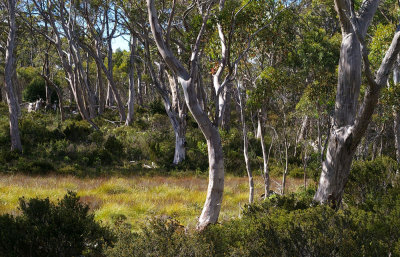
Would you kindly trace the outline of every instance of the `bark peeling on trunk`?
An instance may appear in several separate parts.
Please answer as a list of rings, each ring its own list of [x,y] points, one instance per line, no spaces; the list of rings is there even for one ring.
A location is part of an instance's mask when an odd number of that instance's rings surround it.
[[[345,186],[347,182],[350,171],[352,160],[358,145],[366,131],[371,118],[378,101],[380,90],[386,83],[391,69],[396,59],[400,49],[400,32],[396,32],[394,36],[391,44],[375,76],[372,75],[369,66],[368,53],[365,48],[364,41],[366,33],[379,4],[379,0],[364,0],[357,15],[353,11],[346,0],[335,0],[335,7],[339,17],[343,36],[340,54],[337,93],[336,98],[334,122],[332,126],[326,157],[323,163],[322,171],[317,191],[313,199],[321,203],[329,203],[336,208],[340,206]],[[362,59],[364,62],[364,69],[368,83],[368,87],[365,93],[362,105],[358,109],[358,96],[360,91],[361,81],[361,67]]]

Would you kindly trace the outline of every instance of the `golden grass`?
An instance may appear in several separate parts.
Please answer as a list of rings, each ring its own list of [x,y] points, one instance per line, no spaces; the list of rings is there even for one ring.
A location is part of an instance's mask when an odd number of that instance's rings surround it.
[[[108,224],[112,224],[114,220],[123,217],[136,228],[140,223],[153,216],[166,215],[176,218],[185,225],[195,226],[197,218],[200,214],[206,196],[207,178],[191,177],[165,177],[161,176],[149,177],[131,176],[133,177],[89,178],[82,179],[70,176],[48,176],[0,175],[0,214],[8,213],[18,214],[18,202],[21,197],[30,198],[37,197],[44,198],[48,197],[52,201],[62,198],[68,190],[76,191],[81,198],[81,201],[88,204],[95,215],[96,219]],[[224,197],[220,219],[225,220],[238,216],[241,209],[248,201],[248,181],[246,177],[231,177],[227,176],[225,182]],[[259,200],[263,192],[262,177],[255,177],[255,199]],[[301,186],[301,180],[289,179],[288,186],[290,192]],[[271,188],[276,188],[274,183]]]

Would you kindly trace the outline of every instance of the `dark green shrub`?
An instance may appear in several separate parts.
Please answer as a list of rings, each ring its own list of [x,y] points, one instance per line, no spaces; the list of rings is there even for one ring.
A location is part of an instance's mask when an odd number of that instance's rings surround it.
[[[110,248],[107,252],[107,255],[117,257],[121,256],[126,257],[130,256],[134,257],[138,256],[159,257],[157,256],[169,257],[182,256],[180,257],[213,256],[211,252],[211,244],[207,243],[200,235],[195,232],[186,232],[183,226],[179,224],[180,223],[171,218],[157,218],[150,221],[148,225],[143,227],[141,233],[132,233],[129,227],[121,223],[117,228],[117,234],[119,239],[114,248]]]
[[[229,132],[221,131],[221,135],[224,153],[224,165],[227,173],[231,173],[237,175],[242,175],[246,174],[246,170],[244,161],[243,150],[243,145],[242,134],[237,128],[232,128]]]
[[[41,98],[42,99],[46,99],[45,80],[39,77],[37,77],[33,79],[23,91],[23,99],[24,101],[33,102]]]
[[[115,136],[111,135],[112,136],[108,136],[104,144],[104,149],[110,153],[110,154],[119,158],[121,158],[124,154],[124,146]]]
[[[22,172],[27,174],[36,175],[43,175],[47,174],[52,171],[55,171],[53,164],[46,160],[29,160],[23,157],[20,157],[15,165],[16,171],[18,172]]]
[[[94,216],[90,214],[88,206],[80,203],[75,193],[69,192],[65,197],[56,204],[50,202],[49,199],[31,199],[27,201],[23,199],[20,200],[20,208],[22,215],[17,217],[13,217],[7,214],[0,216],[0,256],[38,256],[42,257],[51,256],[102,256],[102,252],[104,247],[112,244],[115,239],[113,235],[108,228],[102,226],[94,221]]]
[[[90,126],[87,122],[83,121],[69,121],[66,126],[63,132],[68,140],[75,142],[84,141],[88,140],[88,137],[92,130]]]
[[[161,114],[166,115],[165,107],[161,101],[162,100],[157,99],[149,104],[149,113],[153,115],[156,114]]]
[[[37,122],[36,120],[32,119],[22,119],[20,122],[20,127],[21,141],[23,145],[25,151],[30,152],[36,145],[53,140],[58,140],[63,138],[64,136],[58,129],[50,130],[47,128],[45,124],[41,122]]]
[[[98,130],[96,131],[94,131],[90,134],[88,138],[91,142],[95,143],[98,147],[101,147],[104,142],[105,139],[102,131]]]
[[[388,189],[393,187],[397,165],[396,161],[388,157],[382,157],[371,161],[355,161],[352,166],[348,182],[345,189],[344,201],[348,204],[370,209],[379,197],[387,193]]]
[[[131,147],[127,149],[127,156],[128,156],[130,161],[134,161],[141,160],[143,158],[143,154],[140,148],[135,147]]]
[[[303,178],[304,176],[304,171],[303,167],[300,166],[298,167],[291,165],[291,168],[289,172],[289,176],[293,178]]]

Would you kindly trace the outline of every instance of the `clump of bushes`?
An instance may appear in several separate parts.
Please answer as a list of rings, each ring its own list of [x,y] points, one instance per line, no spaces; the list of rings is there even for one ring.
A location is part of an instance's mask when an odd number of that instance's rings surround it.
[[[396,171],[398,168],[397,162],[391,158],[383,156],[374,160],[368,161],[355,161],[352,166],[348,182],[345,189],[344,202],[351,205],[367,210],[371,210],[377,201],[387,194],[393,187],[397,186],[399,178],[396,178]]]
[[[83,141],[87,140],[92,131],[91,127],[90,126],[87,122],[83,121],[69,121],[65,127],[63,131],[67,139],[73,142],[76,142]]]
[[[116,232],[119,239],[114,248],[110,247],[106,252],[107,256],[120,257],[131,257],[143,256],[156,257],[160,256],[167,257],[176,257],[174,256],[191,257],[200,256],[209,257],[213,256],[212,249],[212,244],[205,242],[206,238],[201,236],[193,231],[189,232],[177,221],[169,217],[159,217],[149,221],[147,225],[143,226],[141,232],[132,233],[130,230],[130,226],[123,223],[117,224]]]
[[[128,228],[118,230],[119,241],[114,248],[108,250],[108,256],[250,256],[366,256],[400,256],[400,248],[399,215],[400,205],[396,205],[397,210],[385,216],[378,212],[367,212],[354,208],[336,211],[328,206],[317,206],[307,205],[310,199],[299,199],[295,196],[283,197],[279,196],[262,203],[247,207],[242,218],[233,220],[220,224],[209,226],[206,230],[201,232],[187,231],[177,222],[171,219],[155,219],[139,233],[131,233]]]
[[[69,192],[65,197],[56,204],[49,201],[49,199],[29,199],[31,200],[20,199],[20,210],[22,214],[16,217],[7,214],[0,216],[0,256],[39,256],[43,257],[48,256],[101,256],[104,248],[113,244],[115,238],[110,229],[94,221],[94,215],[89,213],[89,207],[79,202],[79,198],[74,192]]]

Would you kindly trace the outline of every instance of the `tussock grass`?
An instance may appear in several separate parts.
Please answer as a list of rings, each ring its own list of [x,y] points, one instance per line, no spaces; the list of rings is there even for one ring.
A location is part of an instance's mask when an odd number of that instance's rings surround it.
[[[92,178],[79,178],[71,176],[54,176],[0,175],[0,214],[9,213],[18,215],[18,202],[21,197],[30,198],[37,197],[44,198],[48,197],[52,201],[62,198],[68,190],[76,191],[81,198],[81,201],[87,203],[95,214],[95,218],[111,225],[118,220],[126,220],[135,228],[149,217],[165,215],[178,219],[185,225],[194,226],[201,211],[206,196],[207,184],[207,178],[191,176],[183,177],[167,177],[163,176],[145,177],[134,176],[130,177]],[[246,177],[228,177],[225,181],[224,199],[222,206],[221,220],[226,220],[238,216],[248,200],[248,181]],[[259,200],[263,190],[262,177],[255,177],[255,199]],[[301,180],[289,179],[289,190],[293,190],[301,184]]]

